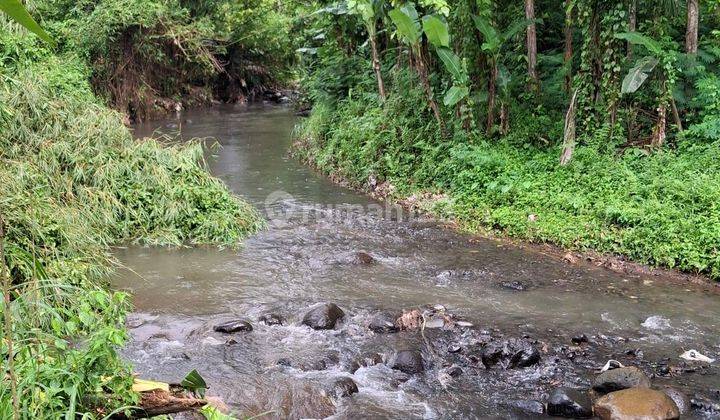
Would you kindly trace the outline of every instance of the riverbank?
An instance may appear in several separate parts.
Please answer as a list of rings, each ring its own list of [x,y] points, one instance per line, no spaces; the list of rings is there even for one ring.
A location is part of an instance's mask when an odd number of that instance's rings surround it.
[[[591,146],[577,150],[573,162],[566,166],[557,165],[560,147],[534,146],[529,139],[545,132],[549,138],[560,135],[562,122],[545,119],[520,118],[527,126],[519,126],[512,135],[498,140],[487,140],[475,132],[456,130],[454,136],[447,138],[411,106],[418,99],[407,93],[395,97],[382,107],[372,100],[341,99],[334,103],[319,103],[298,131],[293,154],[334,179],[341,179],[349,186],[395,201],[409,203],[442,218],[452,220],[462,231],[520,239],[536,243],[550,243],[567,250],[615,257],[611,261],[630,261],[649,266],[677,269],[685,273],[705,275],[713,279],[720,277],[720,256],[718,249],[720,214],[715,205],[720,197],[720,167],[714,158],[720,150],[720,143],[680,144],[681,149],[649,153],[633,149],[616,155]]]
[[[204,244],[233,247],[264,224],[255,209],[231,193],[224,184],[206,172],[202,142],[179,143],[153,139],[134,140],[122,121],[122,116],[101,104],[74,63],[55,60],[50,68],[39,65],[18,66],[14,78],[0,82],[0,209],[3,231],[0,265],[6,303],[3,307],[3,353],[12,352],[12,356],[3,358],[3,369],[10,374],[0,387],[0,418],[13,418],[13,412],[25,419],[83,415],[98,419],[137,402],[138,395],[131,392],[132,370],[116,353],[126,340],[125,318],[131,306],[128,295],[106,289],[108,277],[119,264],[110,254],[110,245],[125,243],[177,246]]]

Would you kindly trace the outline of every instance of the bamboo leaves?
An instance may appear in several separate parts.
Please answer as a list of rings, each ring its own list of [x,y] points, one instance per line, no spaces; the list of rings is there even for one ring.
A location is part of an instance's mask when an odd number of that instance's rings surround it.
[[[23,5],[19,0],[0,0],[0,10],[5,13],[19,24],[36,35],[44,41],[53,46],[55,45],[55,41],[49,36],[31,16]]]

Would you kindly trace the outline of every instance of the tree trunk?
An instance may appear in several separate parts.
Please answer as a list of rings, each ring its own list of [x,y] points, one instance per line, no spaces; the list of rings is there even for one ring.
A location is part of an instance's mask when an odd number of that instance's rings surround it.
[[[11,308],[11,293],[12,283],[11,274],[6,270],[5,249],[4,250],[5,234],[4,221],[2,213],[0,213],[0,282],[2,283],[4,322],[3,323],[4,338],[7,348],[7,374],[4,379],[9,379],[12,405],[12,416],[13,420],[19,420],[20,416],[20,404],[17,389],[17,379],[14,367],[14,351],[13,322]]]
[[[678,130],[678,132],[683,132],[683,127],[682,123],[676,103],[673,97],[672,96],[670,100],[671,102],[671,107],[675,124]]]
[[[637,0],[631,0],[629,6],[629,10],[628,31],[632,32],[636,31],[637,27]],[[628,60],[632,58],[633,50],[633,44],[629,42],[627,44],[627,56]]]
[[[501,108],[500,115],[500,132],[503,136],[508,134],[509,130],[509,111],[505,101],[501,101],[500,108]]]
[[[488,104],[486,132],[488,136],[492,134],[494,123],[495,117],[494,113],[495,109],[496,85],[496,81],[498,70],[495,60],[493,58],[491,65],[490,74],[488,78]]]
[[[444,134],[445,128],[438,105],[434,98],[431,84],[430,83],[427,67],[421,48],[417,48],[417,53],[415,59],[416,68],[425,92],[429,106],[433,113],[442,131]]]
[[[573,38],[572,17],[573,11],[568,6],[571,0],[566,0],[565,6],[566,8],[566,14],[564,30],[564,63],[566,70],[565,81],[564,85],[566,93],[570,93],[572,82],[572,66],[573,44]]]
[[[560,159],[560,165],[565,165],[569,163],[575,150],[576,130],[575,116],[576,112],[576,104],[578,91],[576,89],[572,97],[566,116],[565,121],[563,147]]]
[[[381,68],[375,35],[371,34],[369,39],[371,47],[372,53],[372,62],[377,81],[379,95],[382,101],[385,101],[386,95],[384,83],[382,75]]]
[[[525,0],[525,11],[526,19],[533,22],[527,26],[526,34],[527,54],[529,85],[528,87],[531,91],[538,92],[540,87],[537,72],[537,39],[536,26],[534,22],[535,17],[534,4],[534,0]]]
[[[698,49],[698,34],[699,12],[699,0],[687,0],[687,19],[686,42],[686,52],[689,54],[696,54]]]

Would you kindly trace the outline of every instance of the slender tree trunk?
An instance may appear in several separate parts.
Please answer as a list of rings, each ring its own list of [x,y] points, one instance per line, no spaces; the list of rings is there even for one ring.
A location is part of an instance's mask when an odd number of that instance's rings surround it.
[[[537,72],[537,39],[536,26],[534,22],[535,17],[534,4],[534,0],[525,0],[525,11],[526,19],[530,20],[533,22],[527,26],[526,33],[527,57],[529,84],[528,88],[532,91],[538,92],[540,87]]]
[[[496,81],[498,70],[496,60],[492,59],[490,74],[488,78],[488,106],[487,117],[486,132],[488,136],[492,134],[493,126],[494,126],[495,114],[496,85]]]
[[[431,84],[429,78],[426,62],[421,48],[418,46],[415,62],[420,79],[427,98],[428,104],[434,115],[443,133],[446,131],[438,105],[434,98]]]
[[[508,134],[509,130],[509,111],[507,105],[503,99],[500,105],[500,132],[503,136]]]
[[[651,146],[655,148],[661,148],[665,142],[666,135],[667,113],[667,102],[665,98],[666,94],[666,82],[663,78],[661,82],[661,91],[663,92],[663,96],[660,100],[658,108],[658,119],[652,133]]]
[[[686,52],[689,54],[696,54],[698,49],[698,34],[699,12],[699,0],[687,0],[687,19],[686,42]]]
[[[372,53],[372,62],[377,81],[379,96],[383,102],[386,98],[386,93],[383,79],[382,75],[380,62],[376,39],[375,34],[371,33],[369,40],[370,42]]]
[[[5,234],[4,219],[0,212],[0,280],[2,284],[4,321],[4,338],[6,342],[8,353],[7,361],[8,365],[8,376],[12,401],[12,415],[14,420],[18,420],[20,412],[19,407],[19,401],[17,393],[17,379],[14,368],[14,354],[13,323],[11,309],[11,300],[10,295],[12,282],[10,275],[7,271],[4,248]]]
[[[560,159],[560,165],[567,165],[571,160],[574,152],[576,141],[576,125],[575,121],[576,109],[576,105],[578,92],[576,88],[569,105],[565,120],[563,147]]]
[[[676,103],[673,97],[671,97],[670,101],[671,105],[671,109],[672,111],[675,124],[679,132],[683,132],[683,127],[682,123]]]
[[[573,35],[572,20],[573,12],[571,8],[568,7],[571,0],[566,0],[565,6],[566,8],[566,14],[564,30],[564,63],[566,70],[565,81],[564,85],[566,93],[570,93],[572,84],[572,66],[573,44]]]
[[[628,28],[630,32],[636,31],[637,27],[637,0],[631,0],[629,6],[629,11]],[[633,53],[633,44],[629,42],[627,44],[627,58],[631,60]]]

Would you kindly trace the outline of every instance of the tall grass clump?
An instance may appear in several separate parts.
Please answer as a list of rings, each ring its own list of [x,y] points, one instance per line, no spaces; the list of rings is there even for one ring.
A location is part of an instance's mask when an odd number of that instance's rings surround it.
[[[53,80],[67,80],[59,76],[76,68],[72,62],[57,61],[57,67],[29,67],[0,82],[0,222],[3,226],[0,276],[6,286],[2,315],[10,314],[2,329],[3,380],[0,384],[0,418],[12,418],[15,411],[23,418],[101,418],[116,409],[134,404],[137,397],[129,390],[132,381],[128,367],[119,358],[115,350],[125,342],[124,318],[129,306],[126,294],[108,291],[102,283],[113,267],[110,245],[131,242],[156,245],[213,244],[232,246],[262,226],[257,213],[205,170],[201,143],[166,144],[154,139],[134,140],[121,122],[121,116],[96,102],[86,81],[77,81],[83,88],[59,86]],[[13,392],[17,397],[17,407],[13,407]]]

